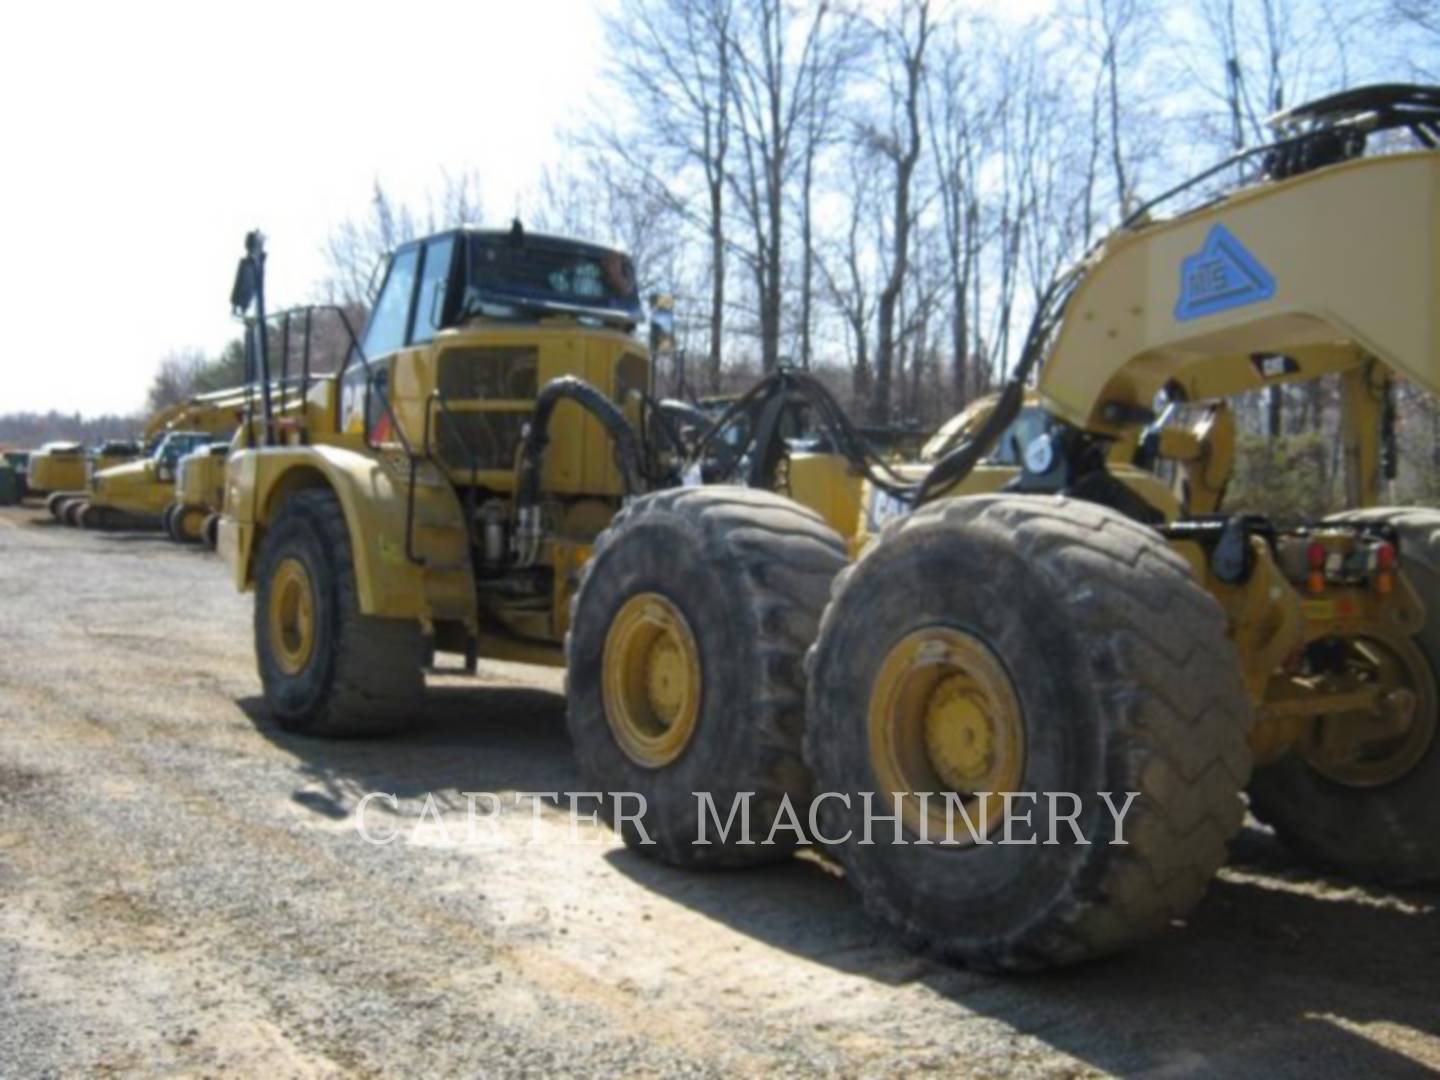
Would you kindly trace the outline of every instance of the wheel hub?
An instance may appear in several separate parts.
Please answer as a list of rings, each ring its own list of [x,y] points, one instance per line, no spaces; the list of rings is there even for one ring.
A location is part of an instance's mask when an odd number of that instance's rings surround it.
[[[1023,775],[1025,756],[1024,724],[1017,696],[1004,665],[986,643],[967,631],[937,625],[914,631],[902,638],[885,656],[873,685],[868,712],[871,761],[881,793],[899,793],[903,823],[914,834],[940,840],[948,834],[959,843],[970,839],[962,821],[947,822],[946,799],[958,798],[966,816],[979,830],[982,813],[988,828],[998,824],[1002,793],[1016,789]]]
[[[1322,716],[1313,723],[1298,747],[1309,766],[1331,781],[1350,787],[1376,787],[1399,780],[1419,762],[1437,735],[1440,705],[1426,659],[1411,640],[1378,635],[1350,640],[1343,678],[1347,686],[1376,687],[1379,691],[1374,712]]]
[[[310,577],[303,563],[293,557],[286,557],[277,567],[272,579],[269,597],[269,636],[272,653],[281,670],[288,675],[298,674],[308,663],[313,652],[315,636],[315,607]]]
[[[924,734],[927,753],[938,776],[953,790],[966,789],[986,777],[994,758],[995,720],[986,712],[984,698],[970,691],[963,677],[951,677],[943,681],[930,696],[924,719]]]
[[[607,632],[602,659],[602,681],[606,717],[619,748],[636,763],[649,768],[660,768],[676,760],[688,744],[698,722],[702,686],[698,644],[680,608],[660,593],[648,592],[631,596],[616,614]]]

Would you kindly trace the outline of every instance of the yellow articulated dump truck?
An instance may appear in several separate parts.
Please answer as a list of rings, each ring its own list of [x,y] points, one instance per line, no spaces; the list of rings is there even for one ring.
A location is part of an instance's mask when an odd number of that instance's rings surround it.
[[[1389,85],[1350,91],[1277,117],[1275,141],[1233,157],[1136,214],[1044,291],[1008,384],[906,466],[878,456],[815,379],[785,370],[745,393],[694,438],[677,437],[650,398],[649,358],[630,332],[640,315],[628,262],[614,251],[512,232],[452,231],[398,249],[347,374],[308,391],[315,403],[302,425],[277,425],[268,400],[251,413],[249,446],[231,455],[219,543],[239,586],[254,589],[257,656],[268,708],[290,730],[320,735],[389,731],[422,713],[422,669],[434,652],[566,663],[569,726],[586,789],[606,793],[625,842],[677,867],[738,866],[782,858],[803,841],[823,845],[873,914],[919,948],[984,969],[1031,970],[1113,952],[1166,929],[1199,902],[1248,806],[1301,855],[1358,878],[1403,883],[1440,880],[1440,754],[1436,675],[1440,659],[1440,512],[1375,505],[1393,458],[1389,399],[1396,378],[1440,393],[1440,90]],[[1299,525],[1226,512],[1235,394],[1330,376],[1341,386],[1350,510]],[[263,247],[252,235],[233,301],[263,327]],[[803,452],[776,433],[797,396],[807,403],[826,438]],[[734,423],[747,432],[708,486],[687,486]],[[1240,176],[1230,189],[1161,216],[1202,181]],[[266,334],[251,334],[267,381]]]
[[[229,440],[218,440],[193,451],[180,459],[177,468],[172,502],[161,515],[162,528],[170,538],[178,543],[201,543],[213,550],[217,543],[220,512],[223,505],[226,462],[232,446]]]
[[[30,455],[28,492],[33,495],[44,496],[51,513],[59,518],[63,503],[82,493],[92,472],[133,460],[142,454],[141,443],[131,440],[114,439],[104,441],[88,453],[79,442],[49,442]]]
[[[218,438],[229,440],[243,414],[246,391],[233,389],[196,396],[162,411],[147,424],[147,450],[142,456],[122,464],[92,470],[86,489],[58,502],[58,516],[69,524],[87,528],[160,528],[163,515],[174,502],[179,461],[188,454]]]

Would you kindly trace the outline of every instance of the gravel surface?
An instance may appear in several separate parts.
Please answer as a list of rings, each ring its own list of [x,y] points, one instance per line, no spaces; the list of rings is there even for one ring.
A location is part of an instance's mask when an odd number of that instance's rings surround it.
[[[1368,889],[1314,875],[1258,830],[1249,831],[1199,911],[1162,941],[1123,957],[1045,976],[993,978],[916,959],[865,918],[844,883],[813,857],[763,871],[701,875],[668,870],[629,853],[600,827],[572,828],[563,803],[515,799],[514,793],[575,791],[557,672],[483,663],[479,681],[434,676],[424,721],[409,736],[340,744],[286,736],[265,718],[252,662],[250,597],[234,594],[217,559],[151,535],[69,531],[32,507],[0,512],[0,1076],[125,1072],[297,1076],[362,1073],[886,1074],[926,1071],[996,1075],[1406,1075],[1440,1067],[1440,893]],[[372,805],[365,821],[394,842],[367,844],[356,829],[356,805],[371,791],[396,798]],[[468,839],[466,791],[499,793],[499,815],[482,799]]]

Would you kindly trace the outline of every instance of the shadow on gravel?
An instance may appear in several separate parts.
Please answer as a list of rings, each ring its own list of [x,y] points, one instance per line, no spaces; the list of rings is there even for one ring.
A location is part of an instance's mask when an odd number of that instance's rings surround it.
[[[865,915],[857,898],[828,864],[807,855],[769,869],[705,873],[679,872],[623,848],[603,856],[615,869],[659,895],[786,953],[887,986],[919,986],[974,1013],[994,1018],[1098,1069],[1115,1072],[1286,1076],[1418,1074],[1423,1065],[1366,1037],[1369,1026],[1387,1028],[1387,1041],[1404,1043],[1404,1029],[1439,1035],[1440,893],[1365,888],[1318,876],[1295,862],[1268,833],[1250,828],[1237,841],[1235,860],[1184,928],[1123,956],[1041,975],[993,977],[917,957]],[[535,688],[430,688],[422,721],[401,737],[336,742],[289,735],[270,722],[259,697],[239,702],[262,736],[299,758],[308,781],[291,796],[315,814],[343,818],[369,790],[463,806],[458,791],[568,791],[579,786],[564,728],[564,698]]]
[[[237,703],[263,737],[298,758],[306,781],[291,798],[319,814],[338,819],[349,815],[366,792],[384,791],[405,802],[433,795],[441,810],[463,810],[465,802],[459,792],[572,791],[580,787],[565,729],[564,698],[542,689],[478,685],[473,688],[432,687],[427,690],[423,713],[408,732],[385,738],[342,740],[316,738],[286,733],[269,717],[261,697],[244,698]]]
[[[157,529],[151,530],[110,530],[99,529],[89,531],[99,539],[107,543],[120,544],[162,544],[179,549],[188,549],[191,545],[179,545],[170,540],[165,534]]]
[[[1374,1024],[1440,1035],[1436,958],[1440,958],[1440,893],[1375,890],[1319,878],[1296,863],[1270,835],[1247,829],[1234,862],[1184,928],[1126,955],[1040,975],[996,977],[970,972],[916,956],[865,917],[858,902],[834,873],[809,856],[772,870],[699,875],[670,870],[626,849],[608,856],[617,869],[667,898],[806,960],[888,984],[916,983],[981,1015],[990,1016],[1105,1071],[1312,1077],[1318,1075],[1416,1075],[1421,1064],[1366,1037],[1364,1028]]]

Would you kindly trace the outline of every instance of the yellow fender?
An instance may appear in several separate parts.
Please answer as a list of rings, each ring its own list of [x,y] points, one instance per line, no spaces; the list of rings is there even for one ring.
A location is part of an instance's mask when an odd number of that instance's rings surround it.
[[[225,507],[219,530],[218,549],[230,567],[238,589],[252,588],[255,556],[266,529],[289,497],[302,489],[326,487],[335,493],[343,509],[351,540],[361,613],[384,617],[459,620],[475,626],[475,593],[462,507],[453,488],[432,463],[418,465],[410,550],[424,565],[408,556],[406,540],[409,463],[402,453],[375,454],[334,445],[249,448],[233,452],[226,465]]]

